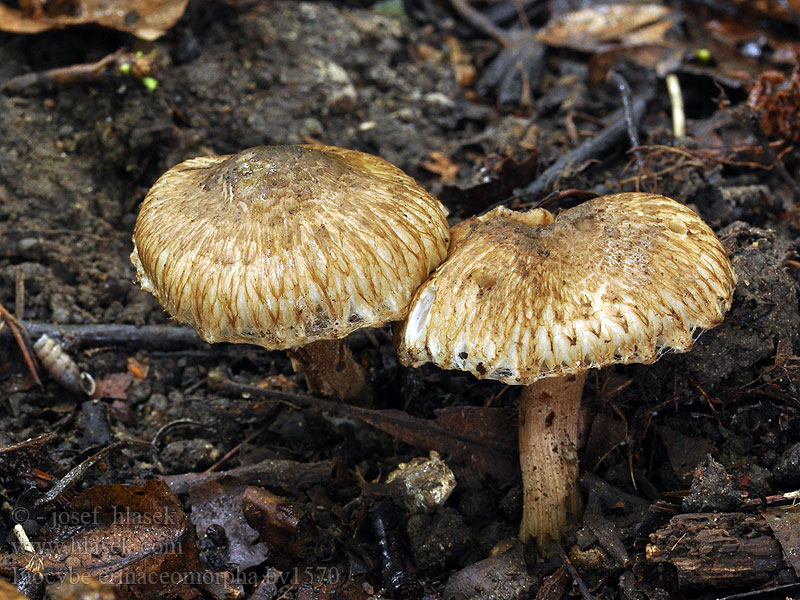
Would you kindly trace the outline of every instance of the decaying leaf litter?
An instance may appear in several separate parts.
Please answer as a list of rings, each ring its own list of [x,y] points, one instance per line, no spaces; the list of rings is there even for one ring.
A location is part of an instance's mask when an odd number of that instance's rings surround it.
[[[128,22],[62,28],[97,7],[88,2],[5,2],[2,23],[0,185],[0,302],[4,308],[0,364],[3,575],[29,596],[78,597],[80,583],[123,597],[360,598],[364,597],[521,598],[763,595],[796,591],[798,449],[797,159],[797,7],[792,2],[732,3],[730,12],[703,3],[590,6],[554,2],[262,3],[189,3],[179,21],[154,25],[167,33],[153,41],[137,32],[135,15],[155,15],[156,2],[124,2]],[[369,406],[352,406],[309,395],[283,354],[240,345],[205,345],[184,328],[172,326],[151,297],[134,286],[130,238],[140,201],[159,174],[186,158],[285,143],[324,143],[371,152],[403,168],[449,207],[451,224],[500,204],[565,209],[592,194],[637,190],[664,194],[694,207],[714,229],[731,258],[739,280],[732,309],[721,326],[702,335],[691,353],[665,356],[657,364],[610,368],[590,376],[583,396],[583,521],[555,559],[541,560],[533,546],[514,542],[523,503],[515,453],[517,389],[462,373],[400,367],[387,328],[358,332],[347,340],[375,392]],[[45,332],[97,383],[93,397],[63,388],[56,375],[39,370],[43,388],[37,385],[16,340],[34,365],[32,344]],[[674,138],[675,80],[683,103],[685,137]],[[14,525],[21,525],[36,554],[25,553]],[[42,25],[25,31],[19,18]]]

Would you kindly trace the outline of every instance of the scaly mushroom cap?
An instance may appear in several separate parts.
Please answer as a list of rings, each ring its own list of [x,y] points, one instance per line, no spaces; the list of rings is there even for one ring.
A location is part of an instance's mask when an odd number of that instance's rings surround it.
[[[395,341],[402,364],[417,366],[430,361],[443,368],[468,371],[479,377],[526,385],[543,377],[568,375],[614,363],[653,363],[667,347],[680,352],[690,350],[696,329],[708,329],[720,324],[731,303],[737,277],[715,233],[690,209],[666,197],[642,193],[625,193],[596,198],[554,216],[542,209],[523,214],[501,207],[453,226],[450,255],[414,296],[408,318],[396,332]]]
[[[142,203],[133,236],[134,248],[131,258],[142,288],[153,293],[163,308],[178,321],[194,327],[207,342],[246,342],[272,349],[295,347],[317,340],[343,337],[353,330],[404,318],[413,292],[446,256],[449,235],[445,208],[410,177],[386,161],[364,153],[327,146],[255,147],[236,154],[192,159],[173,167],[158,179]]]

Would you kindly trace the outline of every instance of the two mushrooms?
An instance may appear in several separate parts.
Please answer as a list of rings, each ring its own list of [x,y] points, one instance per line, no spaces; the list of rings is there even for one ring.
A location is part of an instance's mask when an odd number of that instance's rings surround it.
[[[600,197],[555,215],[543,209],[521,212],[498,208],[448,229],[444,207],[401,170],[372,155],[333,147],[312,145],[293,147],[258,147],[233,155],[190,159],[165,172],[145,198],[136,224],[132,257],[139,281],[177,321],[193,326],[207,342],[244,342],[289,351],[296,369],[303,371],[311,389],[342,397],[356,397],[363,388],[363,374],[341,340],[353,330],[399,320],[394,342],[402,364],[418,366],[427,362],[524,387],[520,398],[519,441],[524,493],[521,540],[535,539],[545,553],[579,513],[577,439],[580,398],[587,371],[615,363],[653,363],[665,350],[689,351],[696,332],[719,325],[731,304],[736,278],[725,251],[709,227],[690,209],[666,197],[638,192]]]

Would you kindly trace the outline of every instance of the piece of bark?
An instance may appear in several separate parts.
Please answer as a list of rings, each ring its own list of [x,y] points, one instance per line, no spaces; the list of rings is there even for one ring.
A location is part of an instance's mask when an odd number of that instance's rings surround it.
[[[679,585],[682,589],[699,588],[725,588],[754,585],[770,581],[785,565],[780,545],[773,536],[764,518],[758,514],[733,512],[729,513],[702,513],[677,515],[670,520],[667,526],[650,535],[650,544],[646,545],[646,561],[652,564],[666,562],[673,564],[677,571]]]

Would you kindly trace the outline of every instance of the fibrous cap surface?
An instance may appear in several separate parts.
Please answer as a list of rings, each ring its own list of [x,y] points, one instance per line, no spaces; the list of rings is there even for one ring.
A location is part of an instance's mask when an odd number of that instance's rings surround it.
[[[396,332],[395,339],[401,363],[416,366],[430,361],[443,368],[468,371],[480,378],[496,379],[511,384],[529,384],[543,377],[567,375],[615,363],[653,363],[665,349],[689,351],[695,332],[719,325],[731,303],[736,281],[732,266],[715,234],[692,210],[666,197],[642,193],[624,193],[597,198],[553,216],[541,208],[524,214],[501,207],[456,225],[451,232],[452,242],[448,258],[416,293],[407,319]]]
[[[413,292],[446,256],[449,237],[445,208],[401,170],[383,160],[364,153],[327,146],[255,147],[236,154],[190,159],[170,169],[154,184],[142,204],[133,235],[134,248],[131,258],[142,288],[153,293],[163,308],[179,322],[191,325],[208,342],[249,342],[275,350],[300,346],[315,340],[344,337],[353,330],[404,318]]]

